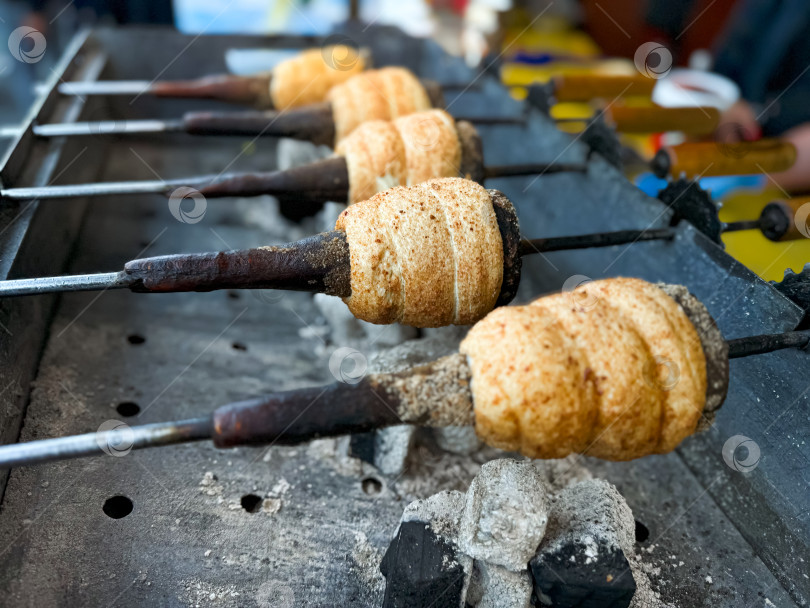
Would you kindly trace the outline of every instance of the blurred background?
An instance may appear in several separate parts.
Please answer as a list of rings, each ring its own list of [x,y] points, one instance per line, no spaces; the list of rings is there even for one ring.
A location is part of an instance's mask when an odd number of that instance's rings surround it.
[[[432,37],[448,51],[463,57],[470,66],[488,67],[496,62],[501,78],[518,100],[526,95],[526,87],[560,73],[586,71],[627,74],[659,69],[652,77],[662,77],[652,101],[661,105],[713,105],[723,110],[724,138],[735,140],[784,135],[797,145],[800,159],[794,169],[783,174],[705,179],[700,183],[725,204],[720,219],[732,221],[755,217],[767,201],[810,191],[810,77],[810,3],[806,0],[469,0],[225,0],[38,0],[33,2],[0,0],[0,34],[9,41],[9,53],[0,53],[0,125],[14,125],[23,120],[37,93],[36,83],[46,79],[74,34],[83,28],[104,25],[151,24],[176,28],[186,34],[261,33],[325,34],[349,18],[368,24],[394,24],[413,36]],[[800,243],[771,243],[754,230],[724,235],[729,252],[766,279],[780,279],[785,266],[799,270],[810,257],[810,239]],[[678,143],[684,137],[673,133],[642,137],[623,137],[622,143],[649,158],[662,143]],[[589,116],[594,107],[559,103],[551,111],[558,118]],[[646,173],[628,176],[653,196],[665,183]],[[665,86],[681,68],[691,68],[689,85],[676,88]],[[661,51],[639,59],[638,54],[645,43]],[[576,124],[560,127],[577,130]]]

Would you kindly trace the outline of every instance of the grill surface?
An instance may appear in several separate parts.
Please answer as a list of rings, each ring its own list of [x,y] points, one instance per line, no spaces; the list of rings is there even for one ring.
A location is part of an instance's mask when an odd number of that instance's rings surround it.
[[[293,448],[243,448],[221,452],[204,443],[15,470],[9,477],[0,512],[0,590],[7,605],[117,605],[306,606],[379,605],[380,595],[371,578],[405,505],[430,470],[444,470],[443,487],[465,488],[475,471],[474,463],[451,457],[424,458],[396,479],[380,478],[372,468],[337,456],[332,441]],[[137,295],[113,292],[64,295],[50,323],[44,323],[55,300],[46,296],[0,302],[5,328],[0,424],[3,442],[88,432],[110,418],[142,423],[199,416],[226,402],[261,393],[329,382],[328,357],[335,344],[324,345],[321,319],[308,294],[244,291],[201,294]],[[807,605],[810,597],[808,495],[807,353],[785,351],[731,362],[731,391],[713,430],[689,440],[675,453],[623,464],[587,460],[588,468],[616,484],[651,535],[638,547],[660,574],[650,577],[664,600],[683,606]],[[115,270],[133,256],[247,247],[293,240],[315,230],[312,222],[296,227],[276,217],[274,202],[264,199],[210,201],[202,222],[183,225],[171,216],[164,197],[145,196],[94,200],[83,222],[81,201],[50,201],[0,210],[3,277],[53,274],[61,269],[81,223],[68,270],[73,273]],[[793,329],[803,312],[688,226],[681,225],[674,243],[652,242],[601,250],[554,253],[525,259],[519,302],[558,289],[572,274],[590,277],[625,275],[685,284],[706,303],[727,338]],[[31,143],[27,134],[16,144],[1,173],[4,186],[101,180],[173,178],[222,170],[266,169],[275,165],[275,142],[169,136],[111,141],[102,137]],[[516,203],[525,237],[551,236],[664,225],[666,208],[643,195],[598,157],[586,178],[579,174],[493,180],[486,185],[503,190]],[[310,45],[306,39],[202,38],[195,42],[167,30],[102,30],[76,43],[77,59],[65,58],[63,78],[150,78],[178,56],[162,77],[184,77],[225,70],[219,59],[227,47]],[[539,114],[527,128],[504,125],[482,127],[486,163],[575,162],[585,159],[585,146],[560,133]],[[424,77],[456,82],[472,74],[429,42],[411,40],[384,28],[349,34],[372,49],[377,64],[404,63]],[[37,112],[40,121],[171,116],[213,104],[165,100],[60,100],[53,95]],[[446,94],[452,114],[515,114],[523,110],[488,76],[480,90]],[[724,465],[721,446],[733,435],[747,435],[761,447],[762,458],[754,472],[742,474]],[[243,495],[268,493],[281,499],[280,511],[249,513],[239,504]],[[123,519],[108,518],[101,507],[116,494],[132,499],[134,511]],[[139,404],[138,418],[122,418],[115,407],[125,401]],[[370,475],[382,481],[382,492],[366,480]],[[439,489],[424,482],[426,495]]]

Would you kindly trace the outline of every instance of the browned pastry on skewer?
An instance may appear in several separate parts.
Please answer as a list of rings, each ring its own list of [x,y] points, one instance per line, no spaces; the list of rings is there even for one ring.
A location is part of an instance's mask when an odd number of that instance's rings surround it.
[[[709,423],[727,395],[730,356],[744,356],[749,346],[764,337],[738,339],[731,350],[703,305],[682,286],[654,285],[638,279],[606,279],[581,286],[572,292],[548,296],[525,306],[498,308],[476,324],[460,346],[460,352],[402,372],[373,374],[353,383],[294,390],[222,406],[209,417],[132,428],[131,444],[143,447],[211,438],[218,447],[267,443],[295,444],[318,437],[363,431],[406,422],[425,426],[474,425],[481,440],[493,446],[518,451],[531,458],[559,458],[575,452],[612,460],[625,460],[671,451],[688,436]],[[110,432],[0,447],[0,467],[89,455],[120,439]],[[807,344],[807,333],[795,332],[775,348]]]
[[[641,280],[620,278],[591,282],[571,292],[544,297],[526,306],[498,308],[474,326],[460,347],[472,370],[471,388],[475,406],[475,424],[478,435],[489,445],[518,451],[532,458],[560,458],[574,452],[612,460],[626,460],[673,450],[686,437],[695,432],[702,417],[710,417],[723,401],[728,381],[728,349],[704,307],[684,290],[661,288]]]

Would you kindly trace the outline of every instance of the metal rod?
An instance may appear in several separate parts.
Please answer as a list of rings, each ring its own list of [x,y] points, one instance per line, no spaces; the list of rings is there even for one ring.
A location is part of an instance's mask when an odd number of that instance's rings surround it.
[[[213,431],[212,418],[206,417],[173,422],[157,423],[130,427],[125,424],[93,433],[13,444],[0,446],[0,469],[101,454],[123,456],[131,450],[202,440],[211,438]]]
[[[166,194],[180,186],[196,186],[198,190],[204,184],[211,183],[220,176],[210,175],[163,181],[154,180],[113,182],[102,182],[82,184],[54,185],[35,187],[9,188],[0,190],[0,199],[15,200],[31,200],[36,199],[43,200],[65,198],[75,198],[130,194]]]
[[[183,119],[173,120],[111,120],[90,122],[58,123],[39,125],[33,126],[33,133],[38,137],[45,138],[67,136],[83,136],[137,134],[172,132],[184,132],[186,128]]]
[[[725,227],[723,228],[723,232],[732,232],[750,230],[755,229],[759,229],[761,223],[759,218],[755,220],[746,220],[731,222],[726,223]]]
[[[139,81],[129,80],[122,80],[120,81],[98,81],[76,82],[63,82],[58,87],[58,92],[63,95],[72,96],[105,95],[109,96],[116,95],[137,95],[148,93],[151,89],[153,85],[150,81],[143,80]]]
[[[587,165],[581,164],[554,163],[552,164],[529,163],[523,164],[485,166],[484,173],[485,178],[494,178],[520,176],[525,176],[537,174],[545,174],[565,172],[587,172]]]
[[[107,273],[21,279],[16,279],[0,281],[0,297],[32,295],[50,293],[88,291],[126,288],[131,287],[136,283],[136,279],[122,272]]]
[[[768,334],[728,340],[729,350],[729,359],[737,358],[766,353],[789,348],[806,348],[810,343],[810,330],[773,334]]]
[[[629,230],[571,236],[534,239],[525,239],[521,241],[519,252],[521,256],[562,250],[569,250],[609,246],[634,243],[639,241],[666,240],[674,238],[675,232],[670,228],[663,228],[659,229],[639,230]]]

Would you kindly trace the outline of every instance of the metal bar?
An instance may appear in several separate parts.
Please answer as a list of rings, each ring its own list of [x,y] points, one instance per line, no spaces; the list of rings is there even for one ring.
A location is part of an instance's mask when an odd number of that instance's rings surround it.
[[[525,239],[521,241],[519,252],[521,256],[555,251],[602,247],[633,243],[641,241],[662,240],[668,240],[674,238],[674,232],[670,227],[661,229],[639,230],[629,230],[560,237],[533,239]]]
[[[775,334],[768,334],[728,340],[729,350],[729,359],[738,358],[767,353],[788,348],[806,348],[810,343],[810,330],[805,330]]]
[[[185,132],[185,126],[183,120],[119,120],[46,124],[33,126],[33,131],[36,136],[41,138],[68,136],[111,135],[156,133],[169,132]]]
[[[82,184],[54,185],[38,187],[8,188],[0,190],[0,199],[19,200],[74,198],[93,196],[103,196],[125,194],[164,194],[175,188],[182,186],[196,186],[200,187],[215,180],[217,176],[211,175],[164,181],[153,180],[114,182],[102,182]]]
[[[746,220],[731,222],[726,223],[725,227],[723,228],[723,232],[732,232],[749,230],[756,229],[760,229],[760,219],[754,220]]]
[[[101,81],[79,82],[63,82],[57,87],[60,94],[71,96],[106,95],[137,95],[149,92],[152,85],[149,81],[143,80],[124,80],[120,81]]]
[[[87,291],[126,288],[131,287],[138,280],[122,272],[107,273],[19,279],[0,281],[0,297],[6,297],[32,295],[51,293]]]
[[[173,422],[149,424],[131,427],[123,423],[110,429],[102,429],[93,433],[0,446],[0,469],[102,454],[117,456],[123,456],[133,449],[162,446],[208,439],[212,437],[212,422],[210,417]]]
[[[520,176],[524,176],[538,174],[547,174],[565,172],[587,172],[587,166],[583,164],[575,164],[557,163],[549,164],[528,163],[524,164],[502,165],[494,165],[485,167],[484,172],[485,178],[494,178]]]

